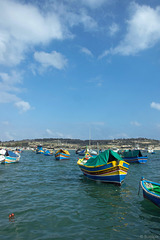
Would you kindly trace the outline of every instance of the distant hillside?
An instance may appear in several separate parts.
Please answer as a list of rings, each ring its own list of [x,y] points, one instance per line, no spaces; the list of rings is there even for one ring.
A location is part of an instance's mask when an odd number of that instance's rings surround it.
[[[151,147],[159,149],[160,147],[160,140],[149,139],[145,138],[136,138],[124,139],[104,140],[87,140],[73,139],[53,138],[45,138],[41,139],[29,139],[17,141],[9,141],[1,142],[1,146],[12,147],[35,147],[40,144],[44,146],[45,147],[55,148],[60,147],[71,148],[75,149],[79,147],[83,147],[88,146],[90,141],[90,144],[93,148],[98,146],[101,148],[107,148],[111,147],[126,148],[133,147],[146,148]]]

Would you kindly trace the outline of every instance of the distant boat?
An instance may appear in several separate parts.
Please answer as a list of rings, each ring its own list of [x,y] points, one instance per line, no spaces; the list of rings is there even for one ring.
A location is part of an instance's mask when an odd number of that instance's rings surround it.
[[[42,146],[40,145],[38,145],[36,150],[36,154],[43,154],[44,152],[44,150]]]
[[[117,148],[112,148],[112,152],[113,151],[118,153],[119,151],[119,149]]]
[[[22,150],[19,148],[15,148],[17,149],[13,152],[22,153]]]
[[[115,183],[121,185],[121,184],[126,176],[129,166],[129,164],[122,159],[119,154],[109,149],[101,153],[97,156],[86,159],[86,157],[79,159],[77,163],[84,175],[88,178],[92,180],[97,181],[109,183]]]
[[[6,164],[19,162],[20,156],[20,154],[18,153],[16,153],[12,151],[7,151],[7,149],[5,155],[2,156],[4,156],[4,160],[1,161],[2,164]]]
[[[81,156],[85,156],[86,153],[88,153],[92,155],[98,155],[97,151],[87,148],[85,149],[84,149],[78,152],[79,155]]]
[[[144,198],[148,199],[150,201],[160,208],[160,184],[158,183],[153,182],[148,180],[145,180],[143,177],[140,182],[141,184],[141,186],[143,190],[143,194]]]
[[[147,156],[143,156],[140,150],[125,150],[127,151],[122,151],[121,154],[121,158],[122,156],[123,160],[129,163],[146,163],[148,158]]]
[[[55,153],[55,156],[56,160],[68,160],[70,155],[70,153],[66,150],[61,149],[59,150]]]
[[[45,156],[53,156],[53,152],[49,151],[50,150],[45,150],[44,153]]]
[[[90,154],[96,156],[94,155],[98,155],[97,151],[93,150],[94,149],[89,149],[88,151]]]
[[[82,149],[84,150],[78,151],[78,154],[81,156],[85,156],[86,152],[86,149]]]
[[[148,149],[148,153],[155,154],[155,151],[152,149]]]
[[[80,154],[78,153],[82,151],[83,150],[79,148],[75,151],[76,154]]]

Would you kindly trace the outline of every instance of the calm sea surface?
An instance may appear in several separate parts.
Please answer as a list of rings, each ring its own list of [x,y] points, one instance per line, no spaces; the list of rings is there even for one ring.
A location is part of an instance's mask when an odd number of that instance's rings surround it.
[[[31,151],[24,151],[21,155],[20,162],[15,164],[5,165],[0,165],[0,183],[1,187],[0,194],[0,239],[19,240],[24,239],[28,240],[55,239],[93,240],[106,239],[160,239],[160,209],[148,201],[143,199],[142,189],[138,197],[139,181],[142,176],[150,180],[160,183],[160,151],[155,154],[148,154],[148,162],[145,164],[134,164],[130,165],[129,170],[124,182],[121,187],[112,184],[98,183],[86,179],[82,174],[77,164],[78,155],[74,151],[70,151],[71,155],[70,160],[64,161],[56,161],[54,156],[50,157],[37,154]],[[14,219],[10,221],[8,216],[13,212],[15,215]]]

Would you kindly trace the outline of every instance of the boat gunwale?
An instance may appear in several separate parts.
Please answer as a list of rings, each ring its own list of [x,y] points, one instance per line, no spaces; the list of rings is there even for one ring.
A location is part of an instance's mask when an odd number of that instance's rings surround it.
[[[96,168],[104,166],[108,164],[108,165],[112,163],[113,162],[117,162],[117,161],[113,161],[105,163],[105,164],[94,166],[87,166],[82,163],[84,161],[81,159],[80,158],[77,162],[77,163],[79,166],[83,166],[87,168]],[[121,162],[127,164],[128,166],[131,165],[123,160],[118,161]],[[128,168],[123,166],[124,165],[119,164],[115,165],[117,166],[121,166],[128,169]],[[115,166],[114,166],[113,166],[110,168],[115,167]]]
[[[160,195],[156,194],[156,193],[151,191],[145,186],[144,182],[147,182],[152,184],[157,185],[160,187],[160,184],[147,180],[143,179],[142,181],[141,179],[141,186],[142,188],[145,192],[150,194],[151,195],[160,199]]]

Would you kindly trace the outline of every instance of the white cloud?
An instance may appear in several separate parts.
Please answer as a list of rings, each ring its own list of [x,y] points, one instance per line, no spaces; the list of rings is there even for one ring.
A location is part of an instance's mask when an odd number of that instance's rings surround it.
[[[23,3],[15,0],[7,0],[3,1],[1,0],[0,5],[0,64],[11,66],[14,66],[22,62],[25,58],[27,52],[32,50],[34,46],[42,44],[44,45],[49,43],[54,40],[62,40],[66,38],[73,38],[73,34],[70,32],[69,28],[82,24],[86,31],[91,31],[96,30],[98,26],[96,21],[90,16],[84,8],[77,8],[73,9],[67,4],[60,4],[56,2],[47,2],[48,8],[44,6],[40,9],[35,5],[27,3]],[[98,1],[98,6],[102,4],[106,0],[94,1],[93,0],[86,3],[91,6],[96,6]]]
[[[109,28],[109,32],[110,36],[114,36],[119,30],[119,26],[115,23],[113,23]]]
[[[108,0],[82,0],[82,3],[86,6],[90,7],[91,8],[96,8],[101,7],[104,3],[108,3],[110,1]]]
[[[11,74],[6,73],[4,72],[0,72],[0,80],[1,78],[0,85],[0,103],[14,103],[14,105],[21,111],[19,112],[24,112],[30,109],[31,108],[29,103],[24,101],[18,97],[17,98],[17,93],[22,91],[22,90],[19,85],[20,84],[22,83],[22,74],[15,71],[12,71]]]
[[[38,8],[30,4],[24,4],[16,1],[6,0],[4,1],[0,1],[0,17],[1,15],[0,22],[0,63],[8,65],[15,65],[19,63],[24,59],[24,55],[26,51],[32,45],[37,44],[41,44],[39,43],[45,44],[54,39],[63,39],[64,37],[62,27],[59,19],[57,15],[53,12],[49,14],[43,15]]]
[[[130,124],[134,126],[138,126],[137,127],[142,125],[140,123],[136,121],[132,121]]]
[[[82,49],[81,47],[81,52],[82,52],[89,56],[93,57],[93,56],[92,52],[88,49],[84,47]]]
[[[101,76],[98,76],[92,79],[88,80],[88,82],[92,84],[93,87],[93,85],[97,87],[102,87],[104,81],[102,80]]]
[[[3,121],[2,124],[8,126],[9,125],[9,121]]]
[[[15,139],[15,135],[7,131],[7,132],[4,133],[4,138],[7,140],[11,140]]]
[[[109,137],[110,139],[123,138],[129,138],[128,134],[124,133],[118,133],[114,135],[110,135]]]
[[[160,110],[160,103],[151,102],[153,103],[150,104],[151,108],[153,108],[159,110]]]
[[[159,41],[160,41],[160,29],[159,25],[160,19],[160,7],[158,7],[154,9],[149,6],[143,5],[141,6],[135,3],[131,3],[131,14],[130,18],[127,22],[127,32],[124,38],[117,47],[107,50],[100,56],[103,57],[109,54],[131,55],[135,55],[139,52],[152,47]]]
[[[80,14],[77,15],[79,23],[82,23],[84,26],[85,30],[89,30],[94,31],[92,30],[97,30],[97,28],[98,26],[96,21],[85,12],[87,11],[81,10]]]
[[[90,124],[97,126],[104,126],[105,124],[105,122],[93,122]]]
[[[50,53],[42,52],[35,52],[34,55],[35,60],[42,64],[43,67],[46,68],[51,66],[52,67],[59,69],[59,70],[64,69],[64,68],[67,64],[67,60],[62,54],[55,51],[54,51]]]
[[[46,129],[46,133],[52,136],[53,134],[53,133],[50,129]]]
[[[17,101],[16,103],[15,101],[15,106],[19,109],[21,113],[25,112],[29,110],[30,110],[31,107],[29,103],[24,101]]]
[[[2,79],[2,81],[0,83],[0,91],[5,91],[18,92],[20,91],[19,84],[23,83],[22,82],[22,74],[15,71],[12,71],[11,74],[6,73],[4,72],[0,72],[0,79]],[[18,84],[18,88],[17,86]]]

